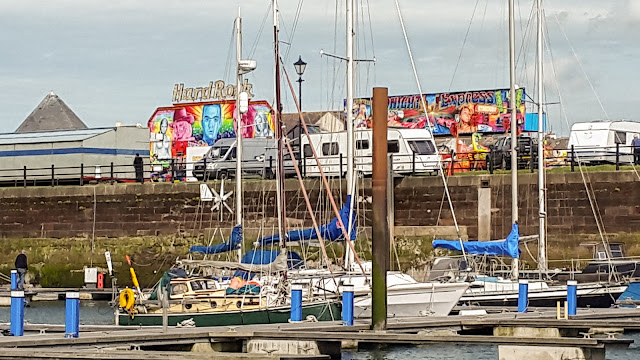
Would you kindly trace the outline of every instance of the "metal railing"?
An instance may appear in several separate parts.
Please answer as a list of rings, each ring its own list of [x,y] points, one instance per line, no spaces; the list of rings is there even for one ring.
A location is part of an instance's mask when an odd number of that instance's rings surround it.
[[[115,183],[137,181],[133,163],[119,164],[112,163],[87,165],[83,163],[73,166],[30,167],[0,169],[0,185],[5,186],[84,185],[88,183],[104,182]],[[477,152],[441,154],[440,162],[436,156],[425,156],[414,153],[410,154],[393,154],[394,173],[399,176],[434,175],[438,173],[440,164],[448,175],[468,173],[493,173],[498,170],[510,170],[510,151],[499,152],[493,150],[486,152]],[[574,172],[576,165],[608,164],[615,165],[615,170],[620,170],[621,166],[633,164],[640,156],[634,156],[634,147],[619,144],[615,146],[599,147],[582,147],[572,146],[568,149],[555,149],[545,151],[544,160],[546,168],[566,167],[568,171]],[[183,181],[190,177],[194,177],[201,181],[219,178],[229,178],[235,175],[235,160],[216,161],[217,168],[192,172],[196,166],[205,168],[214,161],[206,158],[198,162],[188,162],[183,158],[168,159],[160,163],[150,163],[147,157],[143,163],[143,181]],[[275,173],[276,158],[270,157],[266,159],[243,160],[243,176],[273,178]],[[342,177],[346,175],[347,158],[343,155],[318,157],[325,173],[333,177]],[[518,153],[518,170],[527,169],[534,173],[539,159],[537,148],[532,146],[527,153]],[[320,176],[315,158],[305,158],[298,162],[303,178]],[[371,174],[372,160],[370,156],[356,156],[354,160],[355,170],[358,175],[367,176]],[[284,168],[285,176],[294,177],[295,173],[292,160],[285,160]],[[498,159],[507,159],[506,163]]]

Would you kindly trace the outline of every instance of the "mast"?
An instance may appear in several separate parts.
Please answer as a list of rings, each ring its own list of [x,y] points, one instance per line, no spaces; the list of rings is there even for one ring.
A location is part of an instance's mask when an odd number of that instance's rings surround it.
[[[518,224],[518,182],[517,173],[518,169],[517,162],[517,150],[518,146],[517,131],[517,116],[515,78],[516,67],[515,62],[515,27],[514,0],[509,0],[509,49],[510,71],[510,99],[509,103],[511,112],[511,119],[510,123],[511,127],[511,170],[512,214],[512,224]],[[511,277],[518,280],[518,258],[512,260],[512,272]]]
[[[344,241],[351,241],[352,221],[353,208],[355,199],[353,195],[355,191],[354,166],[354,154],[355,150],[354,145],[353,103],[353,42],[354,32],[353,27],[354,23],[353,8],[353,0],[347,0],[346,17],[346,62],[347,68],[346,73],[347,87],[346,110],[347,149],[347,163],[346,176],[347,196],[351,196],[349,211],[349,217],[347,231],[349,238]],[[345,269],[349,269],[354,260],[354,255],[351,250],[351,246],[346,246],[345,257]]]
[[[537,70],[538,106],[538,185],[539,207],[539,228],[538,269],[541,275],[548,270],[546,251],[546,231],[545,186],[545,173],[544,132],[543,84],[543,32],[542,23],[543,19],[542,12],[542,0],[537,0]]]
[[[278,37],[279,31],[279,17],[277,0],[273,0],[272,5],[273,10],[274,38],[275,75],[275,106],[274,110],[275,116],[274,122],[275,134],[277,141],[278,156],[277,160],[276,179],[277,183],[276,190],[279,235],[282,249],[286,246],[286,210],[284,196],[284,184],[283,163],[282,159],[283,155],[283,149],[281,115],[282,107],[280,89],[280,70],[279,41]]]
[[[243,226],[243,198],[242,175],[243,144],[242,137],[242,115],[240,109],[240,96],[243,79],[242,72],[240,68],[240,64],[242,57],[242,38],[241,25],[240,8],[238,8],[238,15],[235,22],[236,32],[236,104],[235,108],[236,116],[236,176],[236,225]],[[238,262],[241,261],[243,249],[242,250],[243,243],[238,250]]]

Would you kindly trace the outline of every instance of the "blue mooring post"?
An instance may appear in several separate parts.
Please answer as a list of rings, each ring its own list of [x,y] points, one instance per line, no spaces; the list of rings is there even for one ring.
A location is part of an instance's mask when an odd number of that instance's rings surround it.
[[[528,302],[528,280],[522,279],[523,280],[519,280],[519,286],[518,307],[518,312],[521,313],[525,313],[527,312]]]
[[[10,331],[13,336],[23,336],[24,332],[24,310],[25,306],[24,301],[24,291],[20,290],[11,290],[11,313],[10,318],[11,320]]]
[[[577,281],[573,280],[567,280],[567,310],[569,316],[577,314]]]
[[[354,322],[354,285],[348,284],[343,285],[342,306],[342,319],[343,325],[349,326],[353,326]]]
[[[67,292],[66,295],[65,322],[65,338],[77,338],[79,335],[79,309],[80,305],[79,292]]]
[[[291,311],[290,320],[293,322],[298,322],[302,321],[302,284],[291,284]]]
[[[11,285],[11,290],[17,289],[17,270],[13,269],[10,273]]]

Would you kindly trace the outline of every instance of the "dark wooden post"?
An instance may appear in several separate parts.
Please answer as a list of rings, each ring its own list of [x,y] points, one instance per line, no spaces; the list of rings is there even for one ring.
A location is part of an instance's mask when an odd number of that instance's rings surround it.
[[[385,330],[387,326],[387,272],[389,268],[390,236],[390,228],[388,212],[388,174],[387,153],[388,149],[387,138],[387,122],[388,88],[373,88],[373,126],[372,203],[372,250],[373,254],[372,269],[372,330]]]
[[[571,145],[571,172],[574,172],[575,162],[575,152],[574,145]]]
[[[616,144],[615,162],[616,167],[616,171],[620,170],[619,169],[619,158],[620,154],[619,149],[620,148],[619,145],[621,144],[617,143]]]

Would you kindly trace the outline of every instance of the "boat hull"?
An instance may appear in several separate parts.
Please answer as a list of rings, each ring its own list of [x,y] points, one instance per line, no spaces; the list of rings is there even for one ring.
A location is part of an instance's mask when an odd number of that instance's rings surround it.
[[[606,286],[602,285],[592,285],[594,286],[578,287],[577,292],[577,307],[608,308],[615,303],[616,299],[626,290],[627,286],[625,285]],[[518,291],[498,294],[489,292],[485,293],[465,294],[460,300],[460,305],[467,304],[481,306],[518,306]],[[529,307],[556,307],[558,301],[564,302],[567,298],[567,293],[566,286],[561,286],[554,288],[550,288],[538,291],[530,291],[528,294]]]
[[[216,312],[188,313],[172,313],[168,314],[168,326],[175,326],[186,320],[192,319],[196,327],[213,326],[238,325],[286,323],[290,320],[290,306],[283,306],[266,309],[260,309],[240,311]],[[302,309],[303,319],[312,316],[319,321],[332,321],[341,319],[341,302],[325,302],[321,303],[304,304]],[[133,317],[126,313],[116,313],[117,320],[117,324],[123,326],[162,326],[162,314],[135,314]]]
[[[468,289],[468,284],[462,283],[417,283],[415,284],[406,284],[391,286],[387,289],[387,310],[388,316],[397,318],[404,317],[437,316],[444,316],[448,315],[464,293]],[[371,317],[371,296],[367,296],[360,299],[356,299],[354,303],[354,312],[356,318],[367,318]]]

